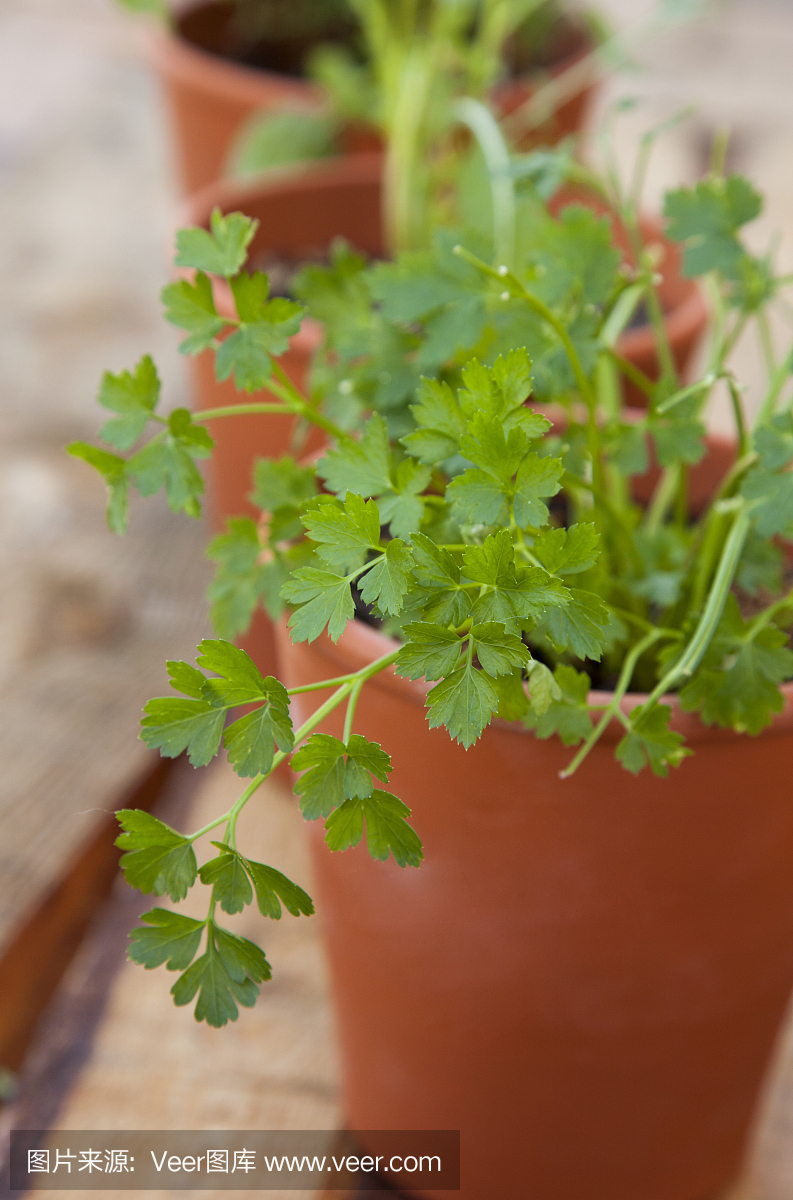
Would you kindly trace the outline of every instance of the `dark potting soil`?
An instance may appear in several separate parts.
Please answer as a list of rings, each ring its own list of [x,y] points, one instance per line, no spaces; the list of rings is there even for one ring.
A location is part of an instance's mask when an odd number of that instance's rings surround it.
[[[343,45],[362,61],[359,28],[344,0],[210,0],[193,6],[178,18],[178,29],[184,40],[206,52],[242,65],[296,77],[303,77],[310,54],[321,43]],[[559,66],[591,45],[591,36],[585,28],[560,12],[555,0],[548,0],[504,45],[504,60],[513,78]]]
[[[206,52],[242,65],[296,77],[304,77],[306,61],[319,43],[343,44],[354,51],[357,41],[357,26],[342,0],[234,0],[211,0],[192,7],[178,19],[178,29],[184,40]]]

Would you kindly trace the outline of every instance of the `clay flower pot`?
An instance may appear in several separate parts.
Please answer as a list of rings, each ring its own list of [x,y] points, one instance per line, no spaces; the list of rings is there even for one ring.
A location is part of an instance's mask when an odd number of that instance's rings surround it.
[[[177,18],[176,33],[158,29],[151,37],[151,54],[165,92],[174,136],[180,178],[186,193],[190,193],[223,176],[231,148],[240,131],[255,113],[272,108],[321,104],[320,91],[298,76],[246,66],[223,57],[212,49],[220,46],[231,12],[230,5],[221,0],[191,6]]]
[[[467,753],[425,722],[425,684],[400,679],[390,670],[365,685],[354,728],[390,751],[394,767],[388,787],[408,804],[427,856],[419,870],[371,861],[363,845],[339,855],[327,852],[320,823],[308,826],[316,875],[316,900],[329,954],[342,1054],[345,1117],[351,1129],[460,1129],[463,1200],[705,1200],[732,1182],[739,1169],[763,1076],[793,985],[793,816],[789,780],[793,749],[793,684],[785,685],[786,709],[758,738],[704,726],[671,698],[675,724],[695,753],[666,779],[628,774],[612,756],[623,729],[615,724],[575,776],[563,782],[557,776],[573,754],[555,739],[543,742],[516,726],[496,721]],[[283,621],[278,628],[281,677],[288,688],[356,670],[394,645],[373,628],[354,620],[336,646],[324,636],[312,645],[291,645]],[[724,445],[695,472],[711,490],[733,448]],[[322,692],[299,696],[295,720],[305,720]],[[321,729],[342,736],[341,709]],[[644,698],[629,694],[626,711]]]
[[[151,54],[166,95],[175,141],[180,178],[185,192],[191,193],[224,175],[230,151],[242,129],[257,112],[286,107],[314,107],[322,104],[322,91],[298,75],[243,65],[221,55],[225,32],[231,16],[230,4],[218,0],[190,5],[177,19],[175,34],[159,29],[151,39]],[[594,89],[588,85],[563,103],[542,125],[521,143],[522,150],[537,144],[551,144],[582,128]],[[508,80],[494,89],[493,100],[506,116],[531,96],[535,85],[525,76]],[[380,140],[372,129],[355,123],[342,134],[343,149],[350,153],[376,151]],[[592,45],[582,31],[575,30],[575,37],[559,62],[550,64],[545,74],[553,78],[581,59]]]

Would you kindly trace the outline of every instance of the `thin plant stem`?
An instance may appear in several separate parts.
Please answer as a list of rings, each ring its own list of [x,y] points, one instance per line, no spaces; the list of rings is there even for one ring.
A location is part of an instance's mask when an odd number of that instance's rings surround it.
[[[655,383],[641,370],[610,347],[605,351],[623,374],[645,395],[652,401],[655,393]]]
[[[505,263],[511,270],[514,265],[516,230],[516,212],[514,183],[511,171],[510,154],[499,125],[488,108],[480,102],[469,97],[459,99],[455,106],[455,115],[474,135],[484,158],[490,181],[493,216],[493,243],[496,264]]]
[[[392,664],[396,660],[399,650],[395,650],[381,657],[354,674],[295,731],[294,738],[295,747],[308,736],[319,724],[347,698],[356,687],[361,688],[366,681]],[[186,838],[191,842],[225,822],[233,822],[234,829],[239,814],[264,781],[288,756],[291,751],[278,751],[274,756],[270,771],[256,775],[240,797],[228,811]]]
[[[651,629],[632,649],[626,657],[611,701],[606,707],[600,719],[567,767],[558,773],[561,779],[569,778],[578,768],[602,735],[619,709],[621,702],[629,687],[636,665],[642,654],[654,644],[666,636],[662,629]]]
[[[688,678],[694,673],[710,643],[724,609],[734,575],[750,526],[752,506],[744,503],[736,515],[732,528],[724,544],[716,574],[703,612],[694,634],[677,663],[665,674],[650,694],[642,707],[643,715],[655,705],[661,696],[668,692],[682,680]]]
[[[345,745],[347,745],[352,734],[352,730],[355,713],[358,701],[363,684],[363,681],[359,677],[353,684],[347,703],[342,739]]]

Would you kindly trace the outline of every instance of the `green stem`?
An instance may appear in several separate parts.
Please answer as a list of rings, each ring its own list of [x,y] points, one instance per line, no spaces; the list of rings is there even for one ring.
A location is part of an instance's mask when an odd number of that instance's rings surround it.
[[[681,475],[681,464],[676,464],[663,470],[646,512],[644,524],[648,534],[652,536],[657,533],[678,491]]]
[[[793,346],[778,366],[771,380],[768,391],[759,409],[755,423],[755,429],[770,420],[774,413],[778,399],[793,367]]]
[[[743,409],[739,392],[733,377],[728,377],[727,382],[732,405],[739,445],[740,457],[749,452],[751,439],[748,435],[744,419]]]
[[[621,702],[629,687],[637,663],[643,653],[656,642],[665,636],[664,631],[652,628],[632,649],[626,657],[611,701],[606,707],[600,720],[588,736],[568,766],[558,774],[561,779],[569,778],[580,766],[620,708]]]
[[[641,391],[652,401],[655,393],[655,383],[638,368],[611,348],[606,351],[622,373]]]
[[[246,404],[230,405],[202,411],[198,414],[193,415],[193,422],[197,424],[230,416],[251,415],[266,413],[275,414],[289,414],[296,415],[294,407],[290,404],[276,404],[263,402]]]
[[[359,678],[354,682],[349,695],[342,738],[346,747],[351,737],[354,717],[358,701],[363,684],[363,680]]]
[[[457,117],[474,135],[484,158],[490,180],[493,215],[493,236],[496,265],[505,264],[511,269],[514,265],[516,230],[516,212],[514,183],[512,175],[510,154],[498,124],[490,111],[479,101],[466,97],[457,101],[454,111]]]
[[[760,309],[757,314],[757,322],[764,359],[769,381],[775,378],[777,367],[771,333],[767,315],[765,309]]]
[[[375,675],[389,666],[396,660],[399,650],[395,650],[381,657],[355,673],[295,731],[294,738],[295,747],[309,736],[318,725],[356,689],[360,690],[364,683]],[[240,812],[265,780],[288,756],[291,751],[278,751],[275,755],[269,772],[259,774],[253,778],[248,786],[232,807],[225,813],[186,838],[191,842],[226,821],[230,823],[233,832]],[[330,685],[334,681],[325,681],[317,687]]]
[[[650,694],[642,707],[643,715],[656,704],[659,698],[694,673],[710,643],[724,609],[734,575],[750,526],[751,506],[744,504],[736,516],[731,530],[724,544],[716,574],[702,615],[692,638],[679,660],[663,677]]]
[[[489,276],[511,286],[526,303],[553,328],[562,342],[574,373],[580,391],[588,409],[594,412],[596,404],[595,394],[583,368],[576,350],[563,323],[545,304],[532,294],[512,272],[502,267],[496,269],[474,255],[461,245],[456,245],[453,252]]]

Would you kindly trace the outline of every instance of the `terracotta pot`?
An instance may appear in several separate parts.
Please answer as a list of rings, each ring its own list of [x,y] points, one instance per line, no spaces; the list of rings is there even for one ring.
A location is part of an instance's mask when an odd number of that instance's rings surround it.
[[[175,140],[179,172],[184,191],[189,194],[225,174],[230,151],[241,130],[256,113],[276,108],[320,105],[323,92],[299,76],[243,65],[222,56],[220,49],[230,17],[230,6],[222,0],[190,5],[178,18],[176,34],[158,30],[151,39],[151,54],[167,98]],[[594,89],[588,86],[560,106],[541,127],[521,142],[522,150],[540,143],[549,145],[582,128]],[[531,96],[535,85],[527,78],[516,78],[496,87],[492,98],[506,115]],[[367,126],[355,124],[343,131],[342,144],[347,153],[370,152],[381,146],[377,133]],[[546,72],[553,78],[580,59],[590,47],[584,43]]]
[[[245,66],[220,56],[206,47],[218,44],[230,14],[230,6],[222,0],[192,6],[178,18],[176,35],[160,29],[151,38],[151,54],[166,95],[175,142],[179,172],[184,191],[190,193],[223,176],[232,145],[245,124],[256,112],[292,105],[311,105],[321,103],[320,91],[299,77]]]
[[[612,756],[623,730],[615,723],[575,776],[563,783],[557,776],[574,752],[497,720],[468,752],[425,724],[425,686],[385,672],[365,686],[354,728],[388,749],[394,765],[389,788],[409,805],[427,857],[419,870],[371,861],[364,847],[333,855],[324,846],[321,823],[308,826],[317,880],[317,903],[329,953],[342,1053],[345,1114],[351,1129],[460,1129],[463,1200],[513,1196],[528,1200],[703,1200],[729,1184],[739,1170],[761,1083],[793,985],[793,817],[788,786],[793,753],[793,684],[785,684],[786,709],[757,739],[705,727],[670,697],[675,723],[695,753],[665,780],[625,773]],[[282,679],[290,687],[353,671],[394,645],[375,630],[355,620],[335,647],[325,636],[313,645],[291,646],[283,622],[278,629]],[[731,452],[725,446],[697,472],[713,486]],[[296,720],[305,719],[323,693],[297,697]],[[340,709],[321,728],[341,737],[344,714]],[[633,694],[624,700],[626,712],[644,698]]]

